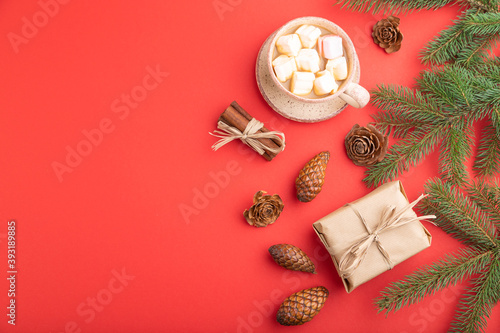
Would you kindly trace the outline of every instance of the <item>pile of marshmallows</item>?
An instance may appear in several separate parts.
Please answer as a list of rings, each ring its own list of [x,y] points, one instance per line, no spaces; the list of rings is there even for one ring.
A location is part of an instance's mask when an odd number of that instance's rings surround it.
[[[342,38],[336,35],[329,35],[321,36],[321,29],[312,25],[302,25],[292,34],[284,35],[278,38],[275,46],[280,54],[272,63],[276,76],[280,82],[285,82],[291,78],[290,91],[294,94],[301,96],[309,95],[313,89],[315,94],[318,96],[335,93],[338,89],[339,85],[337,81],[343,80],[347,78],[347,63],[346,59],[343,55]],[[326,65],[324,70],[320,71],[320,55],[327,60]],[[316,43],[318,47],[318,51],[315,49]]]

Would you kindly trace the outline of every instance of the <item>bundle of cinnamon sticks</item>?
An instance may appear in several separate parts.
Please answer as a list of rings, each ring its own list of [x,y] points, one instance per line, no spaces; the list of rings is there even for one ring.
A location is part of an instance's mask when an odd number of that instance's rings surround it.
[[[217,120],[237,129],[241,132],[244,132],[248,124],[253,118],[250,114],[248,114],[235,100],[230,105],[221,115]],[[275,131],[271,131],[264,126],[255,133],[268,133],[270,134],[268,138],[261,138],[255,139],[262,143],[264,148],[264,152],[262,155],[266,160],[271,161],[278,153],[284,149],[284,140],[281,140],[271,133],[276,133]],[[280,131],[280,134],[284,136]]]

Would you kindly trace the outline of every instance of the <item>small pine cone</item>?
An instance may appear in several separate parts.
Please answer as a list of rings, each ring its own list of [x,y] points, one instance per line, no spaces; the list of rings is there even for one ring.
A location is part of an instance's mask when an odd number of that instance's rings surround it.
[[[276,263],[285,268],[290,270],[307,272],[311,273],[316,274],[315,265],[303,250],[293,245],[289,244],[277,244],[272,246],[268,250],[272,257]]]
[[[353,162],[356,166],[371,166],[383,160],[388,150],[388,138],[370,124],[365,127],[355,124],[345,138],[345,146],[347,155]]]
[[[330,157],[330,151],[325,151],[318,154],[305,165],[299,173],[299,175],[295,182],[297,191],[297,198],[302,202],[309,202],[315,198],[321,191],[324,183],[326,167]]]
[[[280,215],[284,207],[282,200],[279,195],[275,194],[271,196],[272,195],[265,195],[266,191],[258,191],[254,196],[253,200],[253,204],[249,209],[244,211],[243,214],[247,222],[251,225],[257,227],[265,227],[270,224],[274,223]]]
[[[386,51],[386,53],[391,53],[399,51],[401,47],[403,36],[399,28],[400,19],[390,15],[387,19],[383,19],[376,23],[373,29],[372,35],[374,42]]]
[[[312,320],[314,316],[317,315],[324,305],[329,294],[329,290],[322,286],[321,286],[303,290],[293,294],[283,301],[277,313],[277,321],[282,325],[288,326],[301,325]]]

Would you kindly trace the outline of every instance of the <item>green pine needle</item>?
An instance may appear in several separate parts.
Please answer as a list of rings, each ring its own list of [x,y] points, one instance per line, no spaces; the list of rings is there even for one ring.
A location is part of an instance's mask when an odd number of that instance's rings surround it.
[[[471,247],[460,249],[452,255],[447,255],[442,259],[429,266],[424,266],[401,280],[392,283],[382,291],[380,297],[376,299],[376,304],[379,310],[389,312],[399,310],[404,306],[416,303],[428,296],[451,285],[455,285],[468,278],[472,278],[472,285],[461,300],[457,314],[449,331],[465,333],[483,331],[487,324],[486,320],[492,309],[500,300],[500,238],[499,234],[500,210],[500,188],[498,184],[491,185],[481,180],[467,185],[468,196],[457,187],[444,182],[440,179],[433,179],[426,184],[426,191],[428,195],[419,205],[423,210],[425,214],[436,214],[435,222],[445,231]]]
[[[442,259],[429,266],[422,267],[412,274],[399,281],[391,283],[388,287],[383,290],[380,297],[376,301],[379,312],[385,310],[387,313],[391,311],[396,311],[407,305],[417,303],[422,300],[425,296],[434,294],[438,291],[452,285],[462,282],[463,279],[480,272],[492,262],[492,251],[482,252],[476,249],[469,248],[458,250],[456,254],[446,256]]]
[[[432,1],[426,0],[370,0],[366,1],[360,0],[338,0],[336,4],[341,4],[343,9],[344,8],[361,12],[374,12],[372,13],[387,12],[398,13],[404,11],[408,11],[426,9],[438,9],[443,7],[447,4],[454,2],[456,0],[436,0]]]
[[[433,210],[438,211],[436,222],[442,229],[449,233],[462,242],[486,249],[495,249],[498,245],[496,241],[498,236],[498,232],[487,216],[480,208],[477,204],[460,192],[458,188],[438,178],[436,178],[426,184],[426,192],[430,194],[425,200],[423,205],[427,214]]]
[[[465,181],[467,177],[467,172],[463,161],[468,160],[472,154],[471,146],[473,141],[474,133],[471,126],[467,126],[463,121],[459,125],[449,128],[441,143],[440,156],[440,172],[444,180],[445,180],[457,185],[462,185]]]
[[[438,64],[443,64],[454,59],[460,52],[464,46],[469,44],[472,37],[464,33],[465,28],[463,20],[466,14],[464,14],[456,19],[450,27],[440,32],[440,34],[429,42],[421,52],[421,59],[423,63]]]
[[[471,199],[483,210],[488,213],[491,221],[494,224],[498,231],[500,231],[500,187],[498,184],[490,185],[483,181],[484,180],[480,180],[475,183],[467,185],[467,191],[469,194]]]
[[[375,186],[384,182],[388,179],[394,178],[399,174],[408,170],[412,166],[416,165],[427,155],[433,151],[436,145],[442,137],[443,129],[440,127],[427,128],[423,126],[423,130],[414,131],[406,138],[393,145],[388,153],[382,161],[377,163],[368,169],[364,181],[369,186]]]
[[[489,35],[495,35],[500,33],[500,13],[496,12],[490,12],[486,13],[473,14],[468,15],[463,21],[464,32],[472,34],[477,36],[482,35],[482,36]]]
[[[460,315],[452,322],[450,332],[483,332],[487,325],[486,319],[490,314],[492,309],[496,304],[500,298],[500,260],[498,260],[492,262],[488,270],[472,281],[472,288],[468,291],[463,299],[461,299],[457,313]]]
[[[491,124],[486,126],[483,130],[481,139],[478,145],[478,151],[474,165],[473,170],[480,176],[486,177],[496,175],[500,170],[500,144],[499,133]]]
[[[395,178],[417,164],[438,146],[440,151],[440,172],[443,177],[452,183],[460,185],[469,177],[463,162],[472,157],[474,142],[473,122],[486,118],[490,119],[493,126],[500,135],[500,84],[497,77],[492,77],[491,73],[500,74],[497,66],[492,63],[486,63],[479,68],[465,68],[458,65],[447,65],[423,72],[417,80],[417,90],[399,86],[379,85],[372,93],[372,104],[382,110],[374,116],[375,126],[387,133],[403,139],[390,148],[384,160],[368,168],[367,176],[364,180],[368,186],[374,186]],[[495,148],[498,143],[483,135],[477,158],[476,167],[489,166],[478,174],[492,175],[493,171],[500,169],[500,160]]]

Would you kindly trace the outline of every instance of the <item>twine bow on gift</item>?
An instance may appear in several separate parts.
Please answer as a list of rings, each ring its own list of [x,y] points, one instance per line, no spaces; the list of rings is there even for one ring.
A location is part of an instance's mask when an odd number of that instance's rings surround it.
[[[353,204],[346,204],[352,209],[362,222],[369,234],[355,243],[344,253],[339,262],[339,273],[342,278],[346,278],[350,277],[363,261],[372,243],[375,242],[379,251],[383,256],[388,265],[389,269],[393,269],[394,265],[388,253],[381,243],[379,235],[386,231],[397,228],[409,223],[426,219],[436,218],[435,215],[408,217],[402,215],[413,207],[427,195],[421,195],[418,199],[396,212],[396,206],[389,206],[385,207],[381,219],[372,232],[367,223],[362,215]]]
[[[284,133],[276,131],[263,132],[259,133],[258,132],[264,125],[263,123],[254,118],[252,118],[247,125],[243,132],[238,129],[219,120],[217,127],[220,130],[215,130],[214,133],[208,133],[221,139],[211,146],[214,152],[226,144],[236,139],[240,139],[244,143],[251,147],[261,155],[263,155],[266,150],[272,153],[277,154],[284,150],[285,146],[285,137]],[[279,141],[279,147],[269,147],[257,139],[269,139]]]

